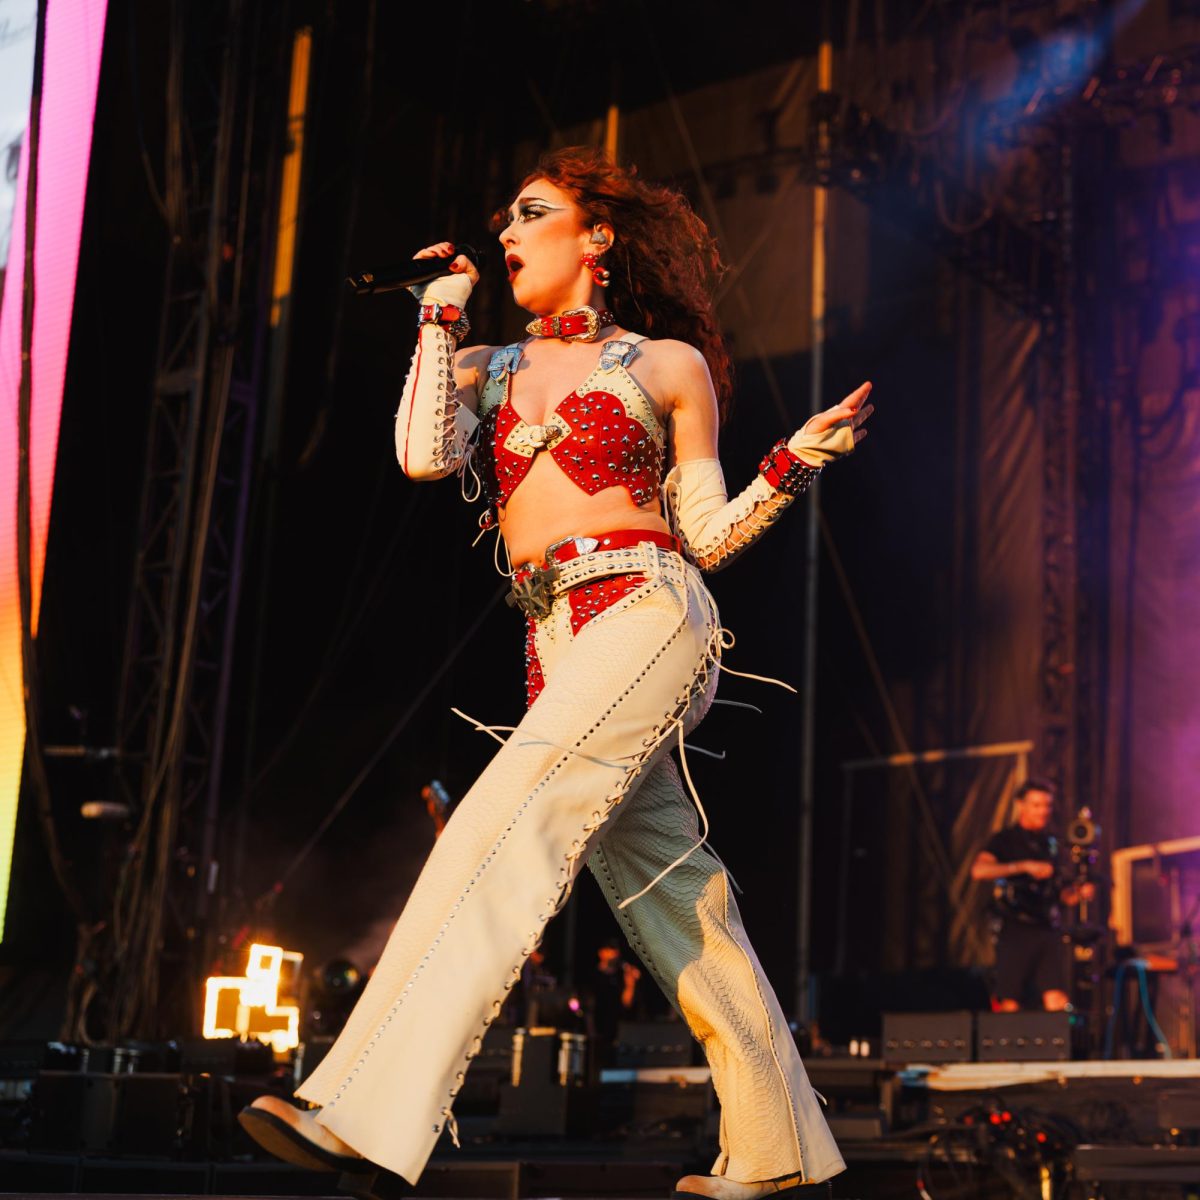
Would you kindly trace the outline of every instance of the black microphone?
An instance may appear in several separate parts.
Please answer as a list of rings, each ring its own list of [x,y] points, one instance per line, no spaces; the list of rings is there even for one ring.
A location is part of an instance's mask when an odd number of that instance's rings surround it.
[[[403,264],[385,267],[374,271],[366,271],[347,277],[347,284],[359,295],[373,295],[402,289],[428,282],[436,278],[454,274],[449,269],[449,264],[459,255],[464,255],[478,268],[483,260],[483,254],[470,245],[456,244],[455,253],[451,256],[408,260]]]

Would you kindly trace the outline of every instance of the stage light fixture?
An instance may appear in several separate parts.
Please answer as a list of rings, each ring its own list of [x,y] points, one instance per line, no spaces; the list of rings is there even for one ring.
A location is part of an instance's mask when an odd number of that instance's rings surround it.
[[[122,821],[129,818],[131,814],[130,806],[122,803],[107,801],[89,801],[82,804],[80,808],[80,815],[87,820]]]
[[[285,963],[290,964],[291,986],[294,990],[299,978],[303,954],[257,943],[251,945],[245,977],[210,977],[206,980],[202,1034],[206,1038],[254,1038],[267,1044],[278,1054],[284,1054],[299,1045],[299,1005],[281,1003],[280,990]]]

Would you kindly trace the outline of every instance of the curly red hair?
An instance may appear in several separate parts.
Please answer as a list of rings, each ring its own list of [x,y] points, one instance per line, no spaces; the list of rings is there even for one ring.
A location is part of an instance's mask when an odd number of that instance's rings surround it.
[[[683,195],[671,188],[639,179],[636,167],[616,166],[597,148],[575,145],[545,153],[517,189],[543,178],[570,194],[581,210],[585,225],[605,223],[614,227],[615,241],[602,260],[612,276],[605,300],[624,327],[657,338],[674,338],[691,344],[703,354],[712,377],[722,418],[726,415],[732,389],[732,363],[716,319],[713,290],[724,270],[715,240]]]

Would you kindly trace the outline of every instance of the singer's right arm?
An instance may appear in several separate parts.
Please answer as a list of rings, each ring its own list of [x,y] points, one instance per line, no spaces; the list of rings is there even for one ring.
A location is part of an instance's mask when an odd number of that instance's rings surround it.
[[[478,373],[486,367],[491,347],[471,347],[455,355],[453,336],[442,326],[427,323],[420,328],[395,423],[395,439],[398,462],[406,475],[415,480],[439,479],[457,471],[468,451],[476,428],[477,388]]]
[[[395,439],[398,462],[406,475],[415,480],[439,479],[457,471],[471,451],[471,439],[477,427],[477,383],[480,371],[486,367],[490,347],[475,347],[455,354],[456,340],[448,329],[433,322],[420,325],[416,344],[395,421]],[[464,313],[478,271],[463,255],[447,265],[454,272],[412,289],[418,300],[454,306]],[[451,258],[455,249],[448,241],[419,250],[415,258]]]

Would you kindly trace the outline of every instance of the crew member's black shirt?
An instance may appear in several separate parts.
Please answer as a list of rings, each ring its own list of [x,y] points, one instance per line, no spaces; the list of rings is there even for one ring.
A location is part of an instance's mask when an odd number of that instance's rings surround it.
[[[1015,919],[1027,924],[1053,926],[1057,919],[1058,894],[1062,885],[1056,876],[1041,881],[1023,873],[997,882],[995,909],[1004,919]],[[992,835],[983,848],[1003,865],[1030,859],[1050,862],[1057,867],[1059,855],[1057,838],[1044,831],[1033,831],[1014,824]]]

